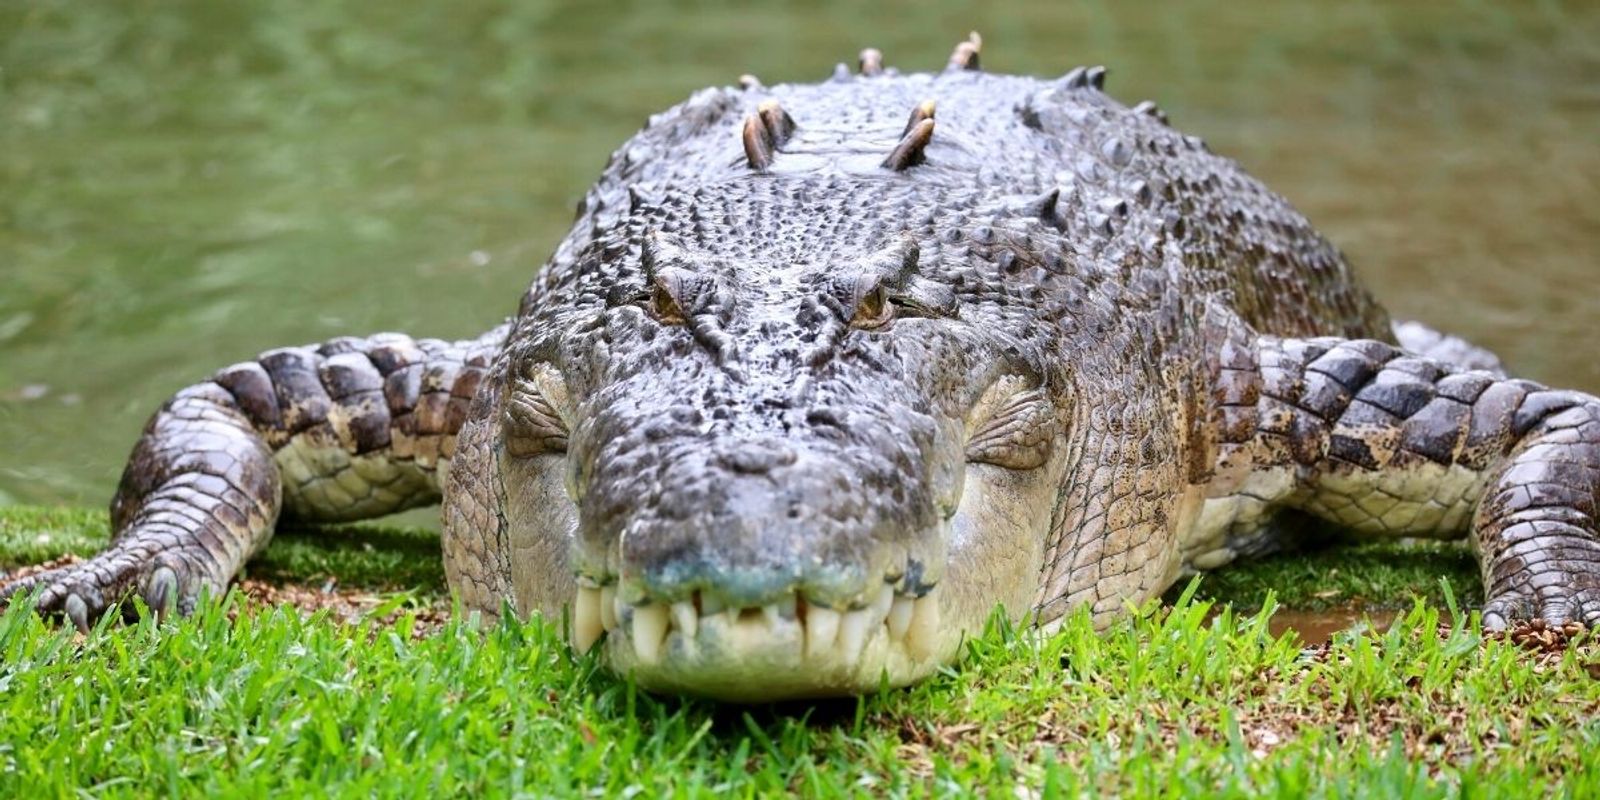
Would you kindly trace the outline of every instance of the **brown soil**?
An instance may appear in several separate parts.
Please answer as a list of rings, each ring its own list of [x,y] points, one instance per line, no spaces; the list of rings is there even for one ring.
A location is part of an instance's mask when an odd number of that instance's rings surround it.
[[[358,589],[349,590],[339,589],[332,583],[319,587],[291,583],[275,584],[253,579],[244,579],[236,587],[247,600],[248,610],[253,611],[265,607],[293,606],[307,616],[320,611],[327,611],[332,620],[358,626],[368,625],[391,626],[408,611],[415,614],[416,621],[411,632],[414,638],[424,638],[436,632],[448,621],[450,613],[448,603],[441,597],[421,608],[399,608],[375,617],[372,612],[391,597]]]

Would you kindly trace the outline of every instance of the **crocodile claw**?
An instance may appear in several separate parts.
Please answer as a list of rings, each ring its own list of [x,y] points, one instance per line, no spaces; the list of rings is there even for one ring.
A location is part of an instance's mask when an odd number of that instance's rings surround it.
[[[124,619],[133,620],[136,614],[131,600],[138,596],[159,617],[176,610],[181,614],[191,611],[206,580],[204,576],[194,578],[180,557],[165,556],[154,563],[115,546],[92,558],[23,577],[0,586],[0,608],[16,598],[36,592],[35,607],[40,614],[68,620],[79,631],[87,633],[101,616],[119,610]]]
[[[1482,614],[1482,626],[1485,631],[1496,632],[1512,629],[1523,623],[1542,622],[1551,627],[1560,628],[1574,623],[1588,629],[1600,628],[1600,587],[1586,586],[1581,576],[1574,577],[1537,593],[1511,591],[1494,598],[1485,604]]]
[[[87,602],[78,594],[74,593],[67,596],[63,604],[63,611],[81,633],[87,634],[90,630]]]
[[[175,606],[179,591],[177,574],[171,567],[163,566],[153,571],[146,581],[143,593],[143,597],[148,607],[160,616],[166,616]]]

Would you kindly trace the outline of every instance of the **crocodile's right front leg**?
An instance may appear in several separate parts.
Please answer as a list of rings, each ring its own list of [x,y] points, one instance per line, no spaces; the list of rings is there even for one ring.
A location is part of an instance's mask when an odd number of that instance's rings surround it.
[[[153,608],[189,612],[203,591],[219,592],[269,539],[280,513],[310,522],[369,518],[438,500],[438,470],[447,464],[467,407],[490,358],[505,337],[502,327],[477,340],[452,343],[387,334],[364,339],[340,338],[317,347],[283,348],[218,372],[212,379],[180,391],[153,416],[135,447],[111,507],[113,535],[109,548],[87,561],[36,574],[0,587],[0,600],[37,588],[40,611],[65,614],[79,629],[136,593]]]

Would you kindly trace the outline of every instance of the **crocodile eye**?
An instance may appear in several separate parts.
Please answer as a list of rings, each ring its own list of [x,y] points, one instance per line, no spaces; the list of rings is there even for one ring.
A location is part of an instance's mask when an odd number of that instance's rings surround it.
[[[1018,381],[1002,380],[985,393],[974,410],[976,417],[970,420],[966,459],[969,463],[983,463],[1014,470],[1036,469],[1049,462],[1059,430],[1059,423],[1053,408],[1041,390],[1015,391]]]
[[[649,309],[653,317],[660,323],[664,325],[687,325],[687,316],[668,288],[658,279],[651,287],[649,303]]]
[[[864,295],[857,303],[850,322],[853,327],[870,330],[880,328],[892,321],[895,315],[895,305],[889,300],[883,287],[880,284]]]

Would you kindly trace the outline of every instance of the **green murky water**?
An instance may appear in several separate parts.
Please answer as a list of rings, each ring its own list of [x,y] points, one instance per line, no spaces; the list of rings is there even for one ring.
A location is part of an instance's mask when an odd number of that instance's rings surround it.
[[[1201,135],[1289,197],[1342,246],[1397,314],[1429,320],[1497,349],[1524,375],[1600,392],[1600,263],[1600,5],[1528,1],[1404,3],[1238,0],[1161,5],[1057,0],[965,6],[953,2],[764,4],[764,10],[716,4],[481,2],[142,2],[138,0],[0,0],[0,501],[102,503],[107,497],[146,414],[175,389],[268,347],[386,329],[446,337],[476,333],[512,310],[517,294],[566,228],[573,204],[609,154],[650,112],[749,71],[769,82],[817,79],[870,44],[903,69],[936,68],[969,27],[983,31],[988,68],[1055,75],[1083,62],[1111,66],[1110,93],[1126,102],[1155,98],[1184,130]]]

